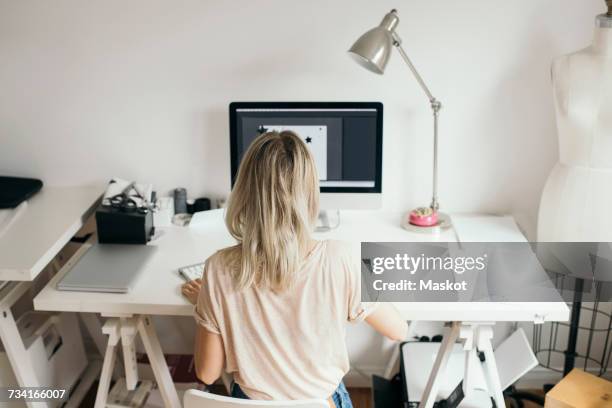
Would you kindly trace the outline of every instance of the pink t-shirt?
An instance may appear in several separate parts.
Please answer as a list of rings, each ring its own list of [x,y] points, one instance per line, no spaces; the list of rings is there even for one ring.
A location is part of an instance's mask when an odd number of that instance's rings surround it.
[[[349,369],[349,363],[345,339],[346,321],[363,320],[373,308],[361,302],[360,283],[360,263],[356,251],[347,244],[336,241],[319,241],[300,267],[296,284],[288,291],[278,294],[266,289],[250,288],[240,291],[235,290],[227,268],[218,252],[206,261],[202,287],[195,310],[196,320],[207,330],[221,335],[226,357],[226,369],[250,398],[264,400],[287,400],[313,398],[325,399],[331,396]]]

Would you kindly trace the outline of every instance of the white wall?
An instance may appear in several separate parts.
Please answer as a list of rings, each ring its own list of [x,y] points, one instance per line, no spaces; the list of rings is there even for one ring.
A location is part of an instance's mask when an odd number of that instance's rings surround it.
[[[0,0],[0,173],[40,177],[50,186],[88,183],[116,176],[154,182],[161,193],[179,185],[187,187],[192,195],[225,196],[229,190],[228,103],[239,100],[297,100],[382,101],[385,105],[384,178],[384,208],[401,210],[430,202],[431,124],[429,105],[397,54],[393,56],[385,76],[376,76],[355,65],[345,52],[357,36],[374,25],[393,7],[400,9],[400,31],[405,47],[444,106],[441,118],[440,197],[446,210],[515,213],[526,230],[533,234],[540,191],[557,154],[549,68],[553,57],[580,48],[591,41],[594,16],[604,10],[602,0],[452,0],[372,1],[364,0],[308,1],[262,0],[252,1],[160,0],[98,1],[60,0]],[[354,360],[363,366],[381,366],[380,354],[371,353],[374,335],[363,333],[350,343]]]
[[[74,185],[119,176],[154,182],[161,192],[182,185],[194,195],[223,196],[229,191],[228,102],[240,100],[379,100],[385,103],[384,206],[389,209],[405,209],[430,202],[431,124],[429,106],[398,55],[394,55],[385,77],[374,76],[352,63],[345,52],[357,35],[377,24],[383,14],[393,7],[399,8],[404,45],[444,106],[441,119],[441,200],[445,209],[520,213],[528,230],[533,228],[540,191],[557,154],[550,90],[549,68],[552,57],[578,48],[590,42],[594,16],[603,10],[602,0],[518,0],[308,1],[265,0],[251,1],[175,1],[147,0],[83,2],[78,0],[36,1],[0,0],[0,173],[39,176],[49,185]]]

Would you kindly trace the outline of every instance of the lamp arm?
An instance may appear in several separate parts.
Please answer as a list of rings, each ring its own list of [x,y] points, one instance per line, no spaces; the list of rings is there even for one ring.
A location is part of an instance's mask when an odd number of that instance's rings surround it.
[[[433,95],[425,83],[423,79],[401,45],[401,38],[393,31],[393,44],[396,48],[410,69],[419,84],[429,99],[433,113],[434,121],[434,131],[433,172],[433,188],[432,201],[430,207],[437,211],[439,207],[438,194],[438,125],[439,113],[442,107],[442,105]]]
[[[429,100],[433,103],[436,99],[431,92],[425,83],[423,79],[401,45],[401,40],[397,33],[393,32],[393,45],[395,46],[415,77],[417,81],[423,90],[426,94]]]
[[[438,122],[439,114],[441,107],[441,103],[434,99],[431,103],[434,119],[434,135],[433,158],[433,188],[432,201],[430,206],[433,210],[437,211],[439,209],[438,192]]]

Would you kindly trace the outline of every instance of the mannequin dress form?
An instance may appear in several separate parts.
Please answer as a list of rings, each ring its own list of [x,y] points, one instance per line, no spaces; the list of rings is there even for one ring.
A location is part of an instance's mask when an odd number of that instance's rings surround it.
[[[612,242],[612,0],[607,0],[608,13],[597,17],[593,44],[578,52],[558,58],[553,64],[552,73],[559,142],[559,160],[549,176],[541,198],[538,221],[538,242]],[[573,368],[575,363],[582,301],[583,279],[575,279],[574,291],[563,373],[568,374]]]
[[[575,242],[579,241],[598,242],[612,242],[612,11],[597,17],[593,44],[578,52],[558,58],[553,64],[552,72],[559,141],[559,160],[549,176],[541,198],[538,221],[538,242]]]

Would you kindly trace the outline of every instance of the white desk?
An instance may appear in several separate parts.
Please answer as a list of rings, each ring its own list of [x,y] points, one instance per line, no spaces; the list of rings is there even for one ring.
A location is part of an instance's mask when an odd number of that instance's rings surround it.
[[[105,328],[109,342],[96,406],[104,406],[116,347],[122,339],[128,383],[136,384],[135,364],[130,366],[128,357],[134,353],[132,341],[137,332],[142,337],[166,406],[171,407],[180,407],[178,396],[169,376],[154,329],[148,316],[155,315],[187,316],[192,314],[193,308],[180,294],[182,279],[177,272],[178,267],[202,261],[219,249],[234,243],[220,218],[203,229],[195,229],[175,227],[161,228],[158,236],[150,243],[160,247],[151,258],[135,283],[133,290],[127,294],[107,294],[57,291],[56,284],[76,260],[70,262],[39,294],[34,301],[36,309],[44,310],[99,313],[110,318]],[[406,320],[472,321],[481,322],[487,328],[496,321],[544,321],[567,320],[569,311],[565,305],[541,303],[517,304],[506,303],[481,305],[468,303],[406,303],[397,305]],[[337,239],[355,242],[364,241],[458,241],[455,230],[448,230],[437,236],[407,232],[399,226],[400,214],[377,212],[355,212],[347,211],[342,213],[341,226],[331,232],[315,235],[320,239]],[[467,225],[471,222],[476,223],[487,232],[482,240],[496,241],[525,240],[510,217],[470,217],[457,217],[460,225]],[[430,391],[427,398],[435,399],[435,381]],[[121,336],[122,332],[130,334],[127,339]],[[453,330],[449,338],[456,337]],[[81,250],[74,258],[83,255]],[[437,370],[445,368],[442,363]]]
[[[159,236],[149,244],[160,247],[148,261],[143,273],[139,276],[132,291],[127,294],[113,294],[57,291],[56,284],[64,274],[60,272],[35,298],[35,307],[40,310],[84,312],[93,312],[108,315],[115,314],[133,314],[186,316],[192,314],[192,307],[180,293],[180,285],[184,282],[177,272],[177,268],[190,264],[201,262],[221,248],[235,244],[220,219],[211,229],[197,229],[177,227],[159,228]],[[364,213],[343,212],[341,227],[328,233],[316,234],[317,239],[338,239],[350,241],[408,241],[436,239],[427,235],[410,233],[402,229],[393,214]],[[451,230],[438,237],[444,241],[456,241],[455,233]]]
[[[99,187],[57,188],[51,187],[45,187],[28,201],[26,209],[15,221],[0,240],[0,281],[32,281],[83,225],[84,220],[91,214],[97,201],[103,193],[103,188]]]
[[[64,188],[45,187],[38,193],[28,200],[25,210],[14,220],[0,239],[0,281],[12,281],[0,291],[0,337],[20,387],[46,386],[38,383],[35,370],[28,357],[11,310],[16,301],[27,292],[34,279],[83,225],[85,220],[90,216],[98,200],[104,191],[103,187],[86,187]],[[50,405],[46,403],[28,403],[28,406],[44,407]]]

